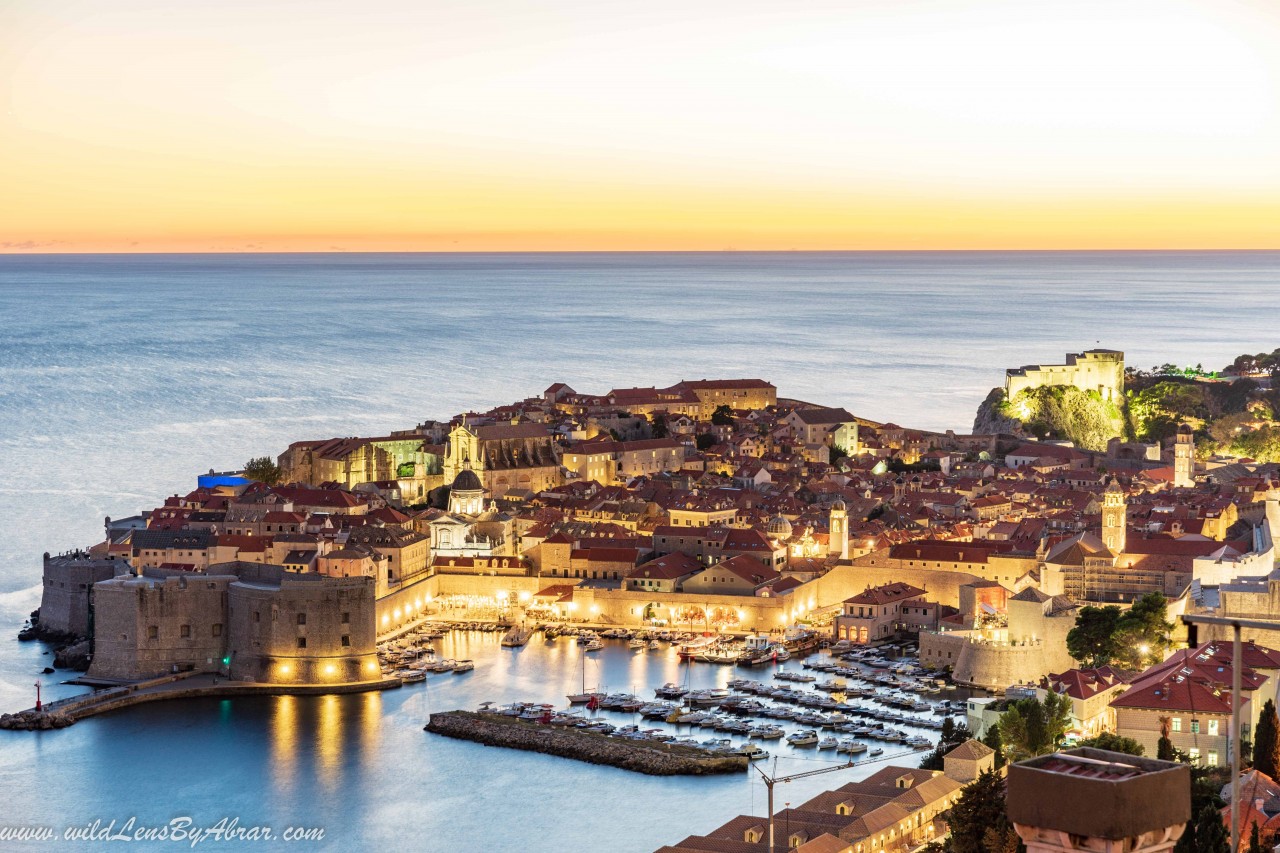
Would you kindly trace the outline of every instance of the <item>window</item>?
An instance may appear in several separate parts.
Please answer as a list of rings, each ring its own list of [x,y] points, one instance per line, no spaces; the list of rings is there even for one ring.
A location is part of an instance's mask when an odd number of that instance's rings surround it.
[[[151,640],[158,639],[158,626],[151,625],[147,629],[147,638]]]
[[[211,632],[213,637],[218,637],[222,636],[222,629],[223,627],[221,623],[214,623],[211,627]]]
[[[350,624],[350,612],[343,612],[341,616],[341,624]]]
[[[1206,764],[1211,767],[1217,767],[1219,762],[1218,752],[1213,750],[1212,750],[1207,753]]]
[[[1219,720],[1210,720],[1208,723],[1208,735],[1215,736],[1219,734]]]
[[[1171,732],[1182,732],[1182,722],[1180,718],[1174,717],[1171,721]]]
[[[188,638],[191,636],[190,625],[186,624],[180,626],[180,638]]]
[[[1195,764],[1199,762],[1200,754],[1200,750],[1197,748],[1191,748],[1189,751],[1189,758],[1191,763]]]
[[[1200,734],[1200,721],[1192,719],[1190,725],[1190,732],[1193,734]]]
[[[348,648],[351,644],[349,635],[341,635],[341,645]]]
[[[301,626],[306,624],[306,613],[297,613],[297,624]]]
[[[307,646],[307,638],[303,637],[299,637],[297,640],[297,648],[301,649],[305,649]]]
[[[260,620],[260,611],[253,611],[253,622],[257,624]]]

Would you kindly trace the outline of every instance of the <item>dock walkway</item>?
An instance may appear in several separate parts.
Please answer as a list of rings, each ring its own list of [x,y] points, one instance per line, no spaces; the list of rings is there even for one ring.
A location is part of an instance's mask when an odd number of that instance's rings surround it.
[[[13,714],[0,715],[0,729],[45,730],[65,727],[88,717],[144,703],[176,699],[268,695],[315,695],[352,693],[397,688],[403,684],[399,678],[383,678],[376,681],[323,684],[270,684],[230,680],[213,673],[179,673],[149,680],[105,688],[80,696],[69,697]]]

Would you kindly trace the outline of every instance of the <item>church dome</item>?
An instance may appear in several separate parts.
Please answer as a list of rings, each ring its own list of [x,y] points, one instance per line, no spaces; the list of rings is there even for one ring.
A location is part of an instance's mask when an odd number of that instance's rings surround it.
[[[479,478],[474,471],[469,468],[464,468],[455,478],[450,488],[452,492],[483,492],[483,487]]]
[[[846,511],[847,509],[845,502],[841,498],[837,498],[831,506],[831,509],[837,511]]]
[[[792,528],[791,524],[783,515],[779,514],[769,521],[767,528],[767,532],[770,537],[781,539],[787,539],[791,537],[792,533]]]

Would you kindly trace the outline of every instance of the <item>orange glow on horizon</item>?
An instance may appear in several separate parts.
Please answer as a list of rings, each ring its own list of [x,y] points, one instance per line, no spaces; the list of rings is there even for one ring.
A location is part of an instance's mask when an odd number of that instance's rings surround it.
[[[9,85],[0,126],[0,252],[85,252],[1093,249],[1280,249],[1280,7],[1263,0],[1135,0],[1121,5],[1105,0],[970,0],[819,2],[785,10],[766,0],[655,1],[641,11],[571,0],[489,0],[479,6],[387,0],[373,19],[337,0],[175,5],[157,0],[120,0],[108,18],[84,0],[56,4],[15,0],[0,39],[0,70]]]

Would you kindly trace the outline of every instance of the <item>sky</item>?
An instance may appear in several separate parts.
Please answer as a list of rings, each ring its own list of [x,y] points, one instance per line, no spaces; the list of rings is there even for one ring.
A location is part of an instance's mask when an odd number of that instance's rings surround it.
[[[602,0],[217,0],[0,0],[0,252],[1211,248],[1280,249],[1280,4],[1270,0]]]

